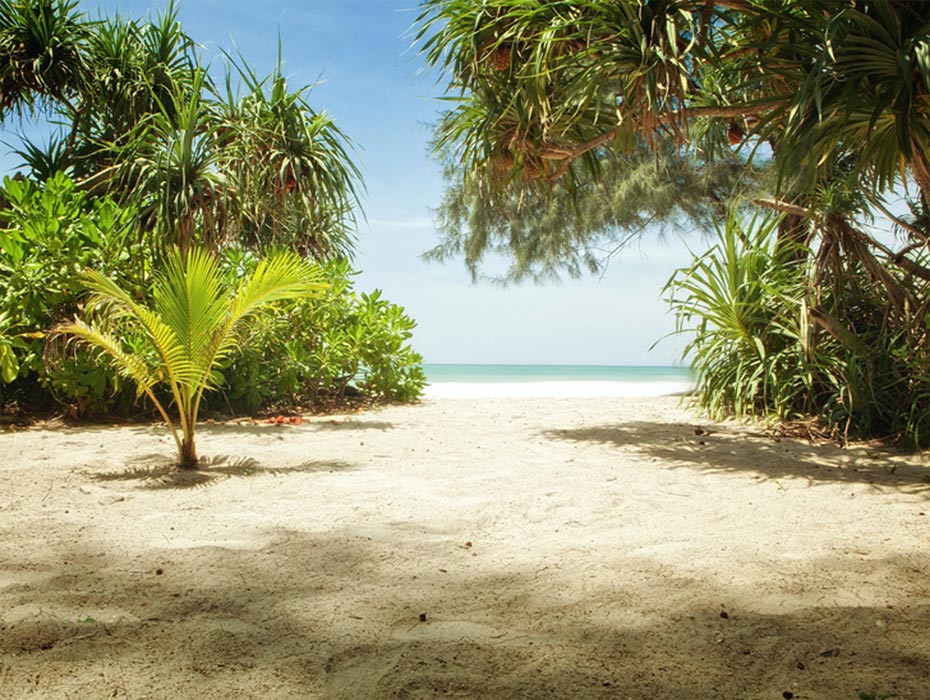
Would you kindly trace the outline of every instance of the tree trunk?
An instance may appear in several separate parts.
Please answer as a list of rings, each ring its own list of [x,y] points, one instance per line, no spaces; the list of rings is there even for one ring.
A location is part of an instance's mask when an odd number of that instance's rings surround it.
[[[776,251],[783,261],[801,262],[805,257],[805,245],[810,234],[810,226],[807,218],[795,213],[787,213],[779,224],[776,246]]]
[[[930,198],[930,153],[925,152],[918,141],[912,139],[912,144],[913,154],[909,162],[910,168],[917,185],[925,202]]]
[[[193,435],[183,437],[179,458],[180,456],[180,461],[179,465],[181,469],[196,469],[198,461]]]

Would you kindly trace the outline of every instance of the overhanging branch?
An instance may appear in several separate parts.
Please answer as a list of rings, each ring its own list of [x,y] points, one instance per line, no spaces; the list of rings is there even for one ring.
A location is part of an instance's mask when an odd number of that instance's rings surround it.
[[[754,199],[753,204],[783,213],[805,218],[811,213],[808,208],[780,200],[763,198]]]
[[[699,118],[734,118],[769,110],[783,105],[792,98],[788,94],[774,98],[736,105],[720,106],[695,106],[656,115],[653,121],[657,127]],[[571,148],[560,149],[560,153],[550,154],[549,159],[562,159],[559,165],[546,179],[551,185],[565,174],[575,159],[609,142],[615,138],[622,125],[618,125],[587,141]]]

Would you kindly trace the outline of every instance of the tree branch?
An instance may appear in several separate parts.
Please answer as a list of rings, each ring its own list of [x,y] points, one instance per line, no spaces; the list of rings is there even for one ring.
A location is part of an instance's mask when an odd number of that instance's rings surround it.
[[[930,270],[922,266],[908,258],[903,256],[897,257],[891,259],[891,262],[899,267],[906,272],[909,273],[926,281],[930,281]]]
[[[786,202],[780,200],[759,198],[752,201],[754,204],[780,212],[789,214],[800,217],[806,217],[811,213],[808,208]]]
[[[697,118],[732,118],[776,108],[792,98],[789,94],[777,97],[739,105],[717,106],[696,106],[659,114],[655,118],[656,127]],[[553,152],[545,157],[562,160],[558,167],[546,179],[551,185],[565,174],[574,160],[588,152],[609,142],[615,137],[622,125],[617,126],[587,141],[572,148],[560,149],[564,155]]]
[[[927,233],[923,232],[897,217],[884,207],[879,199],[866,193],[867,199],[874,206],[896,225],[902,229],[916,236],[921,239],[921,243],[910,246],[903,251],[898,255],[902,255],[921,244],[927,240]]]
[[[746,0],[707,0],[705,4],[708,6],[715,6],[747,13],[758,13],[760,12],[759,8]]]
[[[842,344],[866,358],[870,357],[873,353],[857,336],[842,323],[822,307],[818,305],[810,308],[810,313],[815,322],[825,330],[830,335]]]

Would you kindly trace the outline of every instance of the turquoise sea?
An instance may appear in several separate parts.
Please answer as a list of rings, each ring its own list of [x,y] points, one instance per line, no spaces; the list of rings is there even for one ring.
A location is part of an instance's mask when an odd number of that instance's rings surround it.
[[[687,367],[661,366],[536,365],[478,364],[424,364],[429,385],[426,391],[427,398],[532,397],[560,397],[659,396],[688,392],[693,386],[695,380]]]

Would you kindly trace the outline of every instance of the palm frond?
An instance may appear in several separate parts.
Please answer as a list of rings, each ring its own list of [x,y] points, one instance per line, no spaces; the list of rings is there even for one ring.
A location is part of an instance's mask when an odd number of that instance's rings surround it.
[[[145,306],[113,280],[94,270],[85,274],[85,283],[90,293],[87,309],[99,315],[101,323],[77,321],[58,327],[57,332],[68,335],[103,352],[124,375],[135,381],[140,391],[149,395],[168,422],[178,443],[180,463],[184,466],[196,465],[194,436],[202,393],[215,387],[217,362],[233,353],[241,342],[240,329],[276,301],[310,295],[322,289],[319,271],[294,253],[281,253],[265,259],[232,290],[226,284],[216,257],[199,246],[184,252],[174,248],[169,254],[155,284],[152,308]],[[180,437],[166,411],[153,393],[153,387],[164,383],[170,391],[179,415]],[[120,331],[124,334],[132,332],[144,339],[145,349],[142,353],[132,352],[125,347]]]

